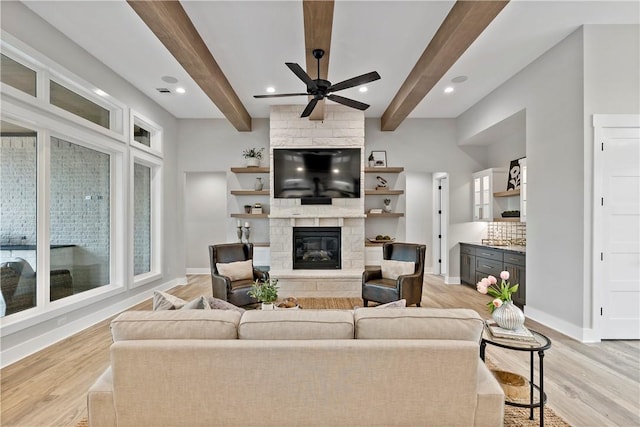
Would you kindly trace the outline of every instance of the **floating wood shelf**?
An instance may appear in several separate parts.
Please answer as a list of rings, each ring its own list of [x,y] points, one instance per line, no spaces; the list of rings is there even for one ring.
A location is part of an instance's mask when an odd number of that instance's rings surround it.
[[[229,215],[233,218],[268,218],[268,214],[267,213],[257,214],[235,213],[233,213]]]
[[[364,172],[367,173],[399,173],[404,171],[404,167],[365,167]]]
[[[368,213],[365,215],[369,218],[374,218],[372,217],[381,218],[397,218],[404,217],[404,213],[382,213],[378,214],[374,213]]]
[[[365,191],[365,195],[400,195],[404,194],[404,190],[376,190],[366,189]]]
[[[520,189],[515,189],[515,190],[496,192],[494,192],[493,195],[495,197],[504,197],[519,196],[520,194]]]
[[[259,196],[263,195],[267,196],[271,195],[269,190],[232,190],[229,192],[233,195],[242,196]]]
[[[233,167],[229,170],[234,173],[269,173],[270,170],[269,167]]]

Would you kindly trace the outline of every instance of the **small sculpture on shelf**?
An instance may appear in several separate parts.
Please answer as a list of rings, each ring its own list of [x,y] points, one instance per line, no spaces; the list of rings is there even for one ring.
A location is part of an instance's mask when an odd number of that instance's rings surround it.
[[[387,190],[388,188],[388,181],[384,178],[380,176],[375,177],[377,178],[378,183],[376,187],[376,190]]]
[[[392,211],[391,204],[391,199],[387,198],[386,197],[383,201],[383,210],[385,213],[389,213]]]

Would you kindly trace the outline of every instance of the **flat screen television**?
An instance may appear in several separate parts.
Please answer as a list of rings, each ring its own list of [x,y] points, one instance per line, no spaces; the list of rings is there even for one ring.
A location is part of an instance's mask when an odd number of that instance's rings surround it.
[[[306,200],[315,200],[319,203],[335,198],[360,198],[361,192],[361,148],[325,148],[319,149],[307,148],[291,149],[273,149],[274,198],[300,198],[304,204]]]

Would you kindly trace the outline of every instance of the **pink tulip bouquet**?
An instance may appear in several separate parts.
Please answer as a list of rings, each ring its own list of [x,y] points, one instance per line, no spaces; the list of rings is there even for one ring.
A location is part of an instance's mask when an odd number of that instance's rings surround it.
[[[499,286],[497,278],[491,275],[480,280],[477,284],[477,289],[479,293],[491,295],[494,299],[488,303],[487,303],[490,313],[507,301],[511,301],[511,297],[514,292],[516,292],[519,286],[518,284],[511,286],[508,281],[510,276],[508,271],[502,271],[500,274],[501,282]]]

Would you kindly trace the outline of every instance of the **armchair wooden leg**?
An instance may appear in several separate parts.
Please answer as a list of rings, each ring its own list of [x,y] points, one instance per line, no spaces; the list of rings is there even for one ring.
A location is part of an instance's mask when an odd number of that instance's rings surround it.
[[[363,300],[364,307],[368,307],[368,300],[364,299]]]
[[[416,305],[418,307],[422,306],[421,305],[421,302],[417,302]]]

